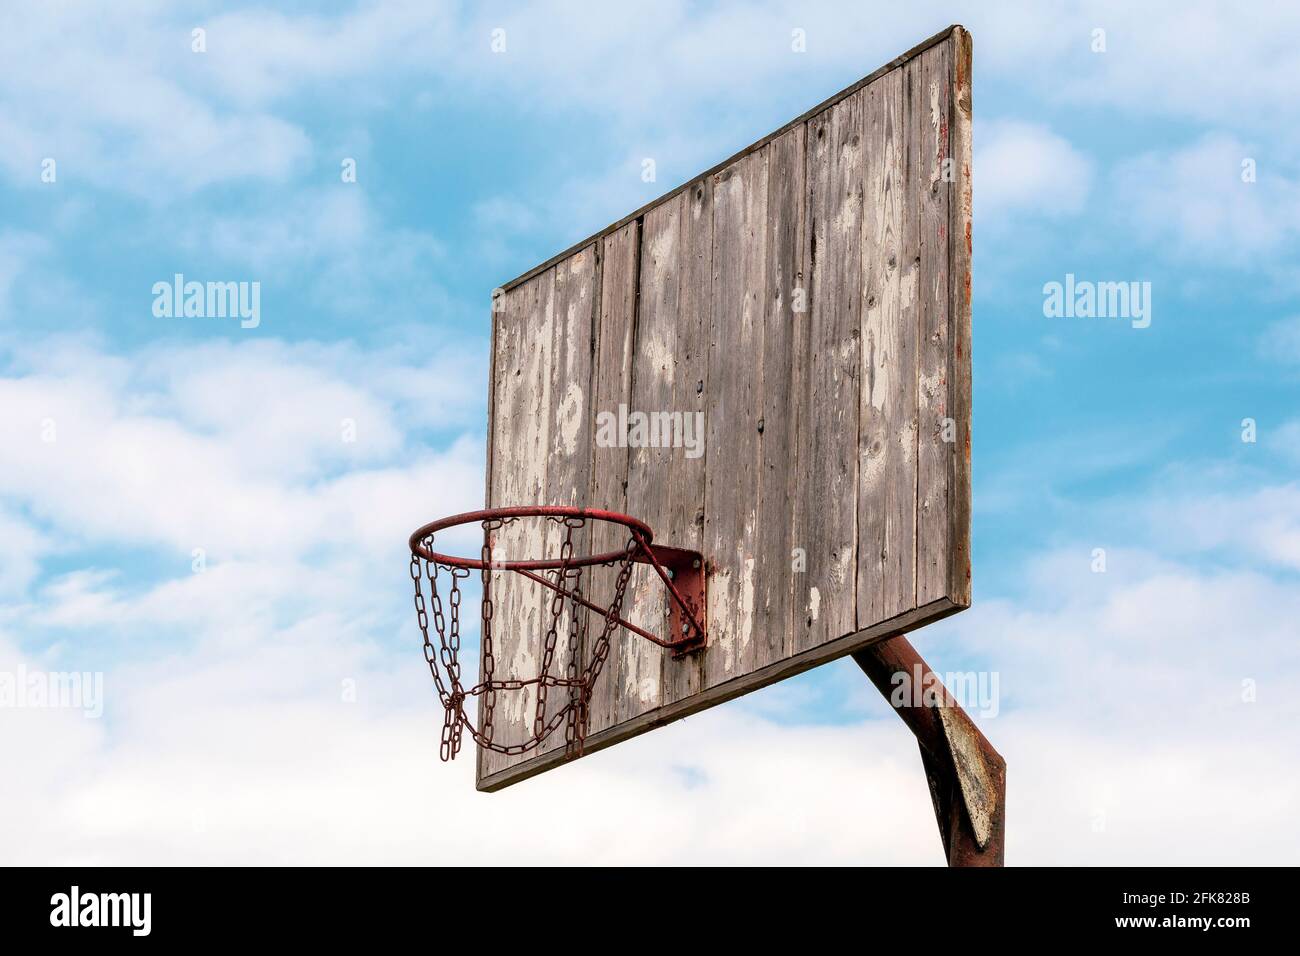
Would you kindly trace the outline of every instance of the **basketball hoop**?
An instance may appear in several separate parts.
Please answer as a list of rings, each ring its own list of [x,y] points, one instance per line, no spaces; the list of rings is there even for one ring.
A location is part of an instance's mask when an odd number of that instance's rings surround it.
[[[563,723],[567,757],[580,755],[587,732],[592,688],[609,653],[611,632],[619,626],[668,650],[677,658],[704,648],[705,572],[699,552],[653,545],[653,531],[643,521],[617,512],[560,506],[494,508],[460,514],[426,524],[409,538],[414,599],[427,662],[445,712],[440,751],[444,762],[457,756],[465,728],[480,748],[514,756],[532,751]],[[497,678],[492,635],[492,574],[512,571],[554,593],[545,616],[540,669],[535,676]],[[620,617],[632,566],[637,563],[650,564],[665,585],[669,598],[670,639],[664,639]],[[482,575],[481,680],[468,688],[463,681],[459,662],[461,584],[475,569]],[[494,557],[494,535],[504,527],[527,518],[543,519],[563,536],[558,556],[503,560]],[[521,692],[535,686],[537,699],[531,737],[519,743],[501,744],[494,739],[493,718],[498,692]],[[575,556],[574,534],[590,522],[600,522],[621,528],[629,535],[623,549]],[[479,558],[460,557],[432,550],[437,533],[476,522],[483,527],[483,542]],[[604,608],[584,596],[581,573],[590,566],[615,568],[612,600]],[[558,631],[567,606],[568,659],[561,677],[556,662]],[[590,613],[601,616],[600,631],[583,665]],[[480,697],[481,725],[477,730],[464,711],[466,700]],[[547,704],[552,688],[568,694],[566,703],[549,714]],[[445,611],[439,587],[445,571],[449,613]],[[438,646],[430,639],[430,611]],[[422,585],[425,579],[430,587],[427,607]]]

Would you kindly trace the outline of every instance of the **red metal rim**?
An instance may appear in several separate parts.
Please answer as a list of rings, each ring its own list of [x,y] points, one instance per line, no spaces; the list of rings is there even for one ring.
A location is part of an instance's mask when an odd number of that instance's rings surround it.
[[[409,537],[409,548],[414,555],[443,566],[482,570],[485,566],[481,559],[456,556],[432,551],[422,544],[424,538],[449,528],[492,519],[534,517],[580,518],[623,525],[640,537],[642,546],[648,547],[653,538],[653,530],[642,521],[626,514],[604,510],[563,506],[524,506],[492,508],[463,513],[434,521],[419,528]],[[625,549],[572,558],[567,563],[558,558],[549,558],[495,562],[490,567],[499,570],[547,570],[565,567],[584,567],[613,563],[625,559],[627,553]]]

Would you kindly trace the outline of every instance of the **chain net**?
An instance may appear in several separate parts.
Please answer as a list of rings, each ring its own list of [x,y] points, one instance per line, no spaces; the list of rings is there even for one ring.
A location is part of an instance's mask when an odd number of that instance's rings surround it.
[[[583,665],[583,649],[587,642],[588,609],[582,604],[582,566],[572,566],[574,533],[586,527],[586,518],[571,516],[545,516],[543,520],[559,526],[563,538],[558,567],[542,572],[551,584],[539,673],[533,676],[498,678],[493,639],[492,575],[501,569],[493,567],[492,544],[494,532],[520,519],[513,517],[484,519],[482,548],[481,681],[467,688],[461,674],[460,651],[462,585],[471,570],[443,564],[412,554],[410,566],[418,624],[423,638],[424,654],[445,712],[440,747],[442,761],[452,760],[459,751],[465,729],[480,747],[506,755],[524,754],[536,748],[563,723],[567,757],[580,756],[587,732],[592,689],[610,651],[610,636],[618,622],[638,544],[634,535],[616,560],[600,567],[617,567],[613,597],[600,624],[600,631]],[[530,737],[520,742],[502,743],[494,738],[494,718],[500,692],[521,692],[536,687],[536,700]],[[567,604],[567,659],[557,663],[557,646]],[[476,729],[465,708],[470,698],[479,698],[480,727]],[[433,553],[433,535],[422,539],[426,551]],[[555,706],[553,694],[565,695],[563,706]],[[427,604],[423,587],[427,581],[429,594]],[[438,643],[431,641],[431,626]],[[442,588],[448,598],[444,607]]]

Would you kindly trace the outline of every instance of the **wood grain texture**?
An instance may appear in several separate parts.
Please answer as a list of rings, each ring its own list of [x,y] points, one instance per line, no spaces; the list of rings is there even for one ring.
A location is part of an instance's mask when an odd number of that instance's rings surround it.
[[[714,213],[712,176],[695,181],[683,194],[680,218],[678,313],[676,321],[672,408],[707,425],[709,350],[713,294]],[[699,456],[673,455],[669,476],[671,517],[661,541],[704,552],[706,471],[709,461],[706,434],[699,435],[704,444]],[[686,699],[699,692],[703,679],[703,655],[692,655],[679,660],[662,653],[662,692],[665,703]]]
[[[797,350],[796,327],[806,320],[806,275],[808,247],[806,224],[806,126],[800,125],[775,138],[768,146],[767,216],[764,249],[767,258],[764,278],[760,404],[758,508],[756,558],[761,564],[755,583],[754,610],[754,643],[745,665],[757,670],[793,653],[794,574],[792,556],[794,544],[795,504],[800,495],[801,476],[791,462],[791,450],[797,447],[797,387],[795,375]]]
[[[910,167],[909,200],[919,209],[920,237],[918,271],[919,327],[917,491],[917,603],[925,604],[948,594],[949,528],[947,509],[952,449],[952,426],[947,423],[949,387],[948,186],[943,175],[948,146],[951,44],[940,44],[904,67],[909,94],[909,116],[913,162]]]
[[[601,270],[602,274],[599,319],[595,335],[592,404],[593,413],[614,412],[629,401],[631,390],[631,354],[635,327],[640,236],[640,223],[635,221],[602,240]],[[625,512],[628,475],[628,448],[593,441],[589,507]],[[616,724],[619,664],[629,634],[618,628],[611,636],[610,654],[593,691],[588,729],[593,733]],[[615,573],[613,569],[594,567],[586,571],[588,593],[604,605],[613,595]],[[626,545],[626,535],[620,527],[598,522],[592,526],[592,546],[596,551],[618,550]],[[593,642],[600,631],[601,623],[593,619],[589,633]]]
[[[659,205],[642,221],[640,253],[640,293],[631,358],[630,414],[646,417],[640,423],[647,430],[671,432],[677,350],[676,331],[679,314],[680,242],[682,206],[680,200]],[[672,540],[673,465],[683,452],[672,444],[670,434],[662,434],[656,443],[628,447],[627,510],[649,524],[662,539]],[[619,645],[619,667],[612,676],[618,683],[615,719],[621,722],[660,706],[663,649],[621,631],[616,635]],[[638,564],[632,575],[624,607],[626,620],[654,632],[664,630],[667,608],[663,586],[652,568]]]
[[[805,370],[797,411],[798,471],[803,483],[793,541],[806,552],[807,570],[795,579],[796,625],[794,632],[795,650],[802,650],[856,629],[857,480],[860,353],[861,236],[863,197],[862,93],[856,93],[809,121],[807,130],[808,222],[810,237],[810,294],[806,350],[799,358]]]
[[[714,227],[712,315],[708,370],[707,441],[711,452],[705,490],[705,553],[709,561],[708,616],[710,631],[719,635],[703,655],[704,686],[722,683],[741,670],[749,669],[755,656],[755,592],[758,574],[758,502],[760,471],[760,436],[758,425],[763,413],[760,388],[761,342],[766,292],[767,152],[761,149],[713,177]]]
[[[548,498],[547,473],[551,436],[552,355],[554,340],[554,269],[540,274],[510,293],[500,318],[502,350],[499,354],[497,415],[493,423],[494,473],[502,500],[544,501]],[[538,641],[520,639],[520,635],[538,635],[545,600],[537,587],[519,587],[513,578],[494,573],[492,584],[494,602],[493,635],[497,678],[536,675],[540,662]],[[526,739],[533,727],[537,697],[535,686],[519,691],[497,693],[494,709],[493,731],[495,740],[509,745]],[[540,546],[523,523],[504,526],[497,533],[493,544],[505,557],[516,557]],[[482,762],[486,773],[496,772],[511,763],[504,755],[489,752]]]
[[[594,246],[580,250],[554,268],[553,311],[548,415],[550,424],[546,475],[545,504],[583,506],[591,478],[594,415],[590,407],[593,360],[591,347],[598,296],[597,254]],[[573,664],[579,671],[584,663],[582,636],[590,617],[584,612],[573,616],[568,602],[561,601],[556,626],[555,654],[547,673],[567,677]],[[557,555],[562,551],[567,529],[555,522],[539,522],[544,538],[543,551],[530,553]],[[570,702],[570,695],[562,688],[548,689],[544,719],[547,723]],[[574,554],[591,553],[591,528],[574,528],[569,539]],[[539,628],[546,629],[557,595],[539,591],[542,610]],[[564,734],[555,731],[539,748],[542,754],[564,746]],[[580,579],[561,580],[557,571],[548,575],[567,588],[580,583]],[[522,587],[523,581],[517,579],[509,583]],[[527,584],[529,591],[538,586]]]
[[[505,288],[494,315],[488,494],[490,504],[573,503],[635,514],[654,527],[657,543],[701,550],[709,568],[708,649],[682,660],[619,628],[592,700],[588,753],[957,611],[970,602],[970,38],[954,27],[792,123]],[[513,667],[536,668],[544,596],[515,576],[494,584],[499,677]],[[496,790],[564,762],[561,731],[538,753],[512,758],[480,757],[478,787]],[[667,443],[597,442],[597,416],[621,407],[670,425]],[[667,636],[666,594],[647,568],[637,568],[624,610],[626,618]],[[703,454],[692,458],[670,429],[698,411],[705,416]],[[497,720],[498,737],[528,735],[532,714],[526,695]],[[604,604],[613,593],[614,571],[590,568],[583,576],[587,595]],[[594,523],[588,546],[599,551],[622,548],[627,538],[618,528]],[[534,553],[559,544],[541,539],[509,542],[511,553]],[[593,617],[583,663],[601,623]],[[804,568],[791,567],[796,548],[807,558]]]
[[[916,230],[908,224],[906,117],[902,71],[885,76],[864,90],[865,181],[864,224],[862,232],[862,330],[859,446],[860,490],[858,500],[859,564],[857,586],[857,618],[860,627],[889,618],[913,606],[915,601],[917,396],[916,381],[917,355]]]

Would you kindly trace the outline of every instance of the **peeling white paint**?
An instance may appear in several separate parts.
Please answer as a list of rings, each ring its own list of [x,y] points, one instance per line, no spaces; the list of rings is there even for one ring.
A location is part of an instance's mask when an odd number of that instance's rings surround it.
[[[819,616],[820,604],[820,597],[819,590],[815,587],[811,587],[809,595],[809,604],[808,606],[809,614],[813,621],[817,620]]]
[[[646,354],[645,366],[648,366],[659,380],[666,383],[671,381],[675,361],[673,343],[667,335],[651,335],[644,338],[643,347]]]
[[[915,302],[918,282],[918,270],[914,267],[904,270],[899,283],[899,299],[902,308],[907,308]]]
[[[831,222],[831,230],[838,235],[841,240],[846,240],[857,233],[858,219],[856,212],[856,206],[851,203],[843,203],[837,210]]]
[[[520,500],[541,502],[546,499],[546,466],[549,455],[549,440],[551,424],[551,358],[555,325],[554,298],[548,295],[538,306],[534,314],[537,325],[536,335],[531,337],[535,344],[525,359],[526,392],[522,400],[523,419],[518,426],[521,447],[529,450],[514,459],[514,464],[520,473],[522,494]]]
[[[753,637],[755,593],[755,561],[752,557],[743,560],[739,607],[741,618],[740,643],[742,648],[749,646]]]
[[[584,403],[584,393],[579,383],[571,380],[567,387],[558,412],[558,421],[561,450],[567,456],[573,456],[577,453],[579,437],[583,422],[582,410]]]
[[[638,699],[642,704],[653,705],[658,702],[659,692],[659,682],[657,677],[642,677],[637,686],[637,695]]]
[[[921,394],[932,397],[938,394],[943,383],[943,372],[936,372],[929,375],[921,374],[919,378],[919,382]]]
[[[851,579],[854,560],[854,548],[847,546],[840,548],[835,562],[830,571],[832,581],[839,588],[846,586]]]
[[[708,592],[708,629],[712,640],[715,635],[718,639],[710,653],[721,653],[723,657],[723,668],[729,672],[736,662],[735,642],[729,638],[733,631],[734,596],[732,586],[732,574],[729,568],[719,566],[709,583]]]
[[[902,452],[904,462],[910,463],[916,458],[916,446],[917,426],[914,419],[905,423],[899,430],[897,440]]]
[[[675,227],[659,231],[650,244],[650,253],[653,259],[659,262],[669,261],[674,254],[678,231]]]

